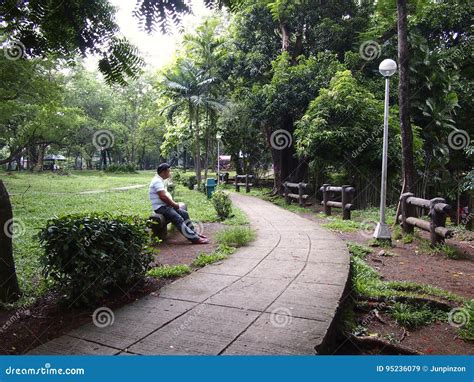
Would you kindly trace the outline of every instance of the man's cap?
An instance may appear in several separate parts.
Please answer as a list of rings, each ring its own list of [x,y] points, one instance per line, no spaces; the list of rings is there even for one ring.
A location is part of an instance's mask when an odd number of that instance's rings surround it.
[[[158,175],[159,174],[164,171],[170,168],[171,166],[167,163],[162,163],[158,166],[157,171]]]

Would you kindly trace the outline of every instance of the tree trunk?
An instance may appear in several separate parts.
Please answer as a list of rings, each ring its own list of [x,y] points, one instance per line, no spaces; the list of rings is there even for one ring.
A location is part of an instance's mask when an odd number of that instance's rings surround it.
[[[280,29],[282,37],[282,49],[281,47],[282,52],[288,51],[290,43],[290,37],[286,24],[282,23],[280,23]]]
[[[399,110],[400,124],[402,143],[402,169],[405,188],[402,192],[413,192],[415,171],[414,167],[413,150],[413,134],[410,122],[409,105],[409,50],[407,34],[407,7],[406,0],[397,0],[398,24],[398,50],[399,72]]]
[[[209,118],[209,112],[207,109],[206,114],[206,119],[205,140],[205,159],[204,164],[205,162],[204,175],[204,180],[207,181],[209,164],[210,137]]]
[[[196,178],[199,191],[201,188],[201,168],[200,147],[200,140],[199,119],[199,110],[200,109],[196,108],[195,123],[195,168]]]
[[[0,264],[0,302],[10,303],[18,300],[20,296],[20,289],[18,283],[13,256],[12,237],[11,238],[13,219],[13,213],[8,193],[1,179],[0,182]]]

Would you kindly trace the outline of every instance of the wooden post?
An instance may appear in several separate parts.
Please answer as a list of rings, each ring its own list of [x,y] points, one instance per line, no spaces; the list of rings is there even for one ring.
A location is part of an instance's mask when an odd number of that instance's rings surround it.
[[[238,184],[238,176],[236,173],[235,178],[235,188],[236,192],[240,192],[240,186]]]
[[[347,189],[351,187],[352,186],[346,185],[342,185],[341,190],[341,198],[343,214],[343,220],[350,220],[351,214],[350,208],[347,208],[350,202],[350,197],[349,193]]]
[[[431,245],[436,245],[440,243],[444,243],[446,240],[435,232],[436,227],[444,227],[446,220],[446,214],[442,211],[435,211],[435,205],[439,203],[445,203],[445,199],[441,198],[434,198],[430,200],[429,212],[430,222],[430,233]]]
[[[285,201],[287,205],[291,204],[291,199],[288,194],[289,194],[290,191],[286,181],[283,185],[284,189]]]
[[[329,185],[331,184],[323,184],[323,199],[324,211],[327,216],[330,216],[331,214],[331,207],[327,205],[327,203],[329,200],[329,191],[326,189],[331,186]]]
[[[303,189],[303,184],[300,182],[299,184],[298,182],[298,187],[299,201],[299,205],[300,207],[304,207]]]
[[[402,225],[403,232],[407,234],[413,234],[414,230],[414,226],[411,225],[407,223],[406,219],[409,217],[414,217],[414,216],[410,214],[414,211],[414,207],[410,206],[407,201],[408,198],[414,196],[414,194],[412,193],[403,193],[400,198],[402,217],[401,223]]]
[[[249,180],[249,176],[247,173],[245,176],[245,183],[246,189],[246,193],[249,193],[250,191]]]

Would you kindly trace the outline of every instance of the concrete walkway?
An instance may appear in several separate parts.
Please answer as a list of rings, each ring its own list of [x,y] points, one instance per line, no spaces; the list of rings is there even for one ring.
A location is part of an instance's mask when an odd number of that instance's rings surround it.
[[[338,306],[348,278],[349,268],[349,254],[345,244],[332,233],[322,228],[316,223],[260,199],[239,194],[232,194],[233,202],[248,215],[251,225],[257,232],[257,239],[250,245],[240,249],[225,261],[207,266],[162,288],[158,296],[148,296],[115,311],[113,325],[101,328],[91,323],[36,348],[30,354],[250,354],[316,354],[315,348],[323,343]]]

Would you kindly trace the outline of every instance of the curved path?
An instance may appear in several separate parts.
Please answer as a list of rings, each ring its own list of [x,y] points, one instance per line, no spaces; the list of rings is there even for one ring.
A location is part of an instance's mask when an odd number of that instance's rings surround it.
[[[343,293],[349,275],[349,254],[343,241],[314,222],[260,199],[233,193],[233,202],[246,213],[257,232],[257,239],[250,245],[240,249],[225,261],[207,266],[162,288],[158,296],[147,296],[114,312],[114,324],[101,329],[91,323],[36,348],[30,354],[244,354],[316,354],[315,348],[321,345],[325,339]]]

